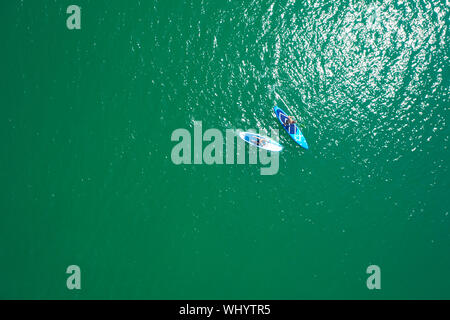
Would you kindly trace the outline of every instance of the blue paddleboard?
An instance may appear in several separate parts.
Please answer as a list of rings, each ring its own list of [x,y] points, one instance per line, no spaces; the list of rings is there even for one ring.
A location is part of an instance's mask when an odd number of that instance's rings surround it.
[[[280,122],[285,130],[286,130],[293,140],[297,142],[300,146],[306,149],[308,149],[309,148],[305,138],[300,130],[296,124],[291,124],[287,126],[286,127],[285,123],[288,118],[288,115],[281,109],[275,105],[274,110],[275,114],[277,118]]]

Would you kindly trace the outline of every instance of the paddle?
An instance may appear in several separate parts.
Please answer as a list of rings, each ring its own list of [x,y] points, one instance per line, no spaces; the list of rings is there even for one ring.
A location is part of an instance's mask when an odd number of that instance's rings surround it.
[[[290,115],[291,114],[292,116],[293,112],[290,109],[288,105],[285,101],[278,93],[274,91],[275,95],[279,98],[280,98],[283,103],[286,107]],[[304,124],[300,123],[296,123],[302,128],[305,128]]]

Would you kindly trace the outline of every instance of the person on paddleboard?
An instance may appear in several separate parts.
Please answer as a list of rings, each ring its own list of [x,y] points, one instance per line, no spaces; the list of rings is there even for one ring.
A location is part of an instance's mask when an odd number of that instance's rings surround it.
[[[285,125],[287,127],[291,125],[291,124],[295,124],[296,122],[293,118],[292,116],[288,116],[288,118],[286,118]]]
[[[254,139],[254,143],[258,146],[264,146],[266,144],[266,140],[263,138],[255,137]]]

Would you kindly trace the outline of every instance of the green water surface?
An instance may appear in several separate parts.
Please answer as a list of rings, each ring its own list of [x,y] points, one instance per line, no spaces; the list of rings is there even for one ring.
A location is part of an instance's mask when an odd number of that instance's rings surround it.
[[[449,88],[449,2],[426,0],[342,1],[108,0],[5,0],[0,6],[2,49],[0,53],[1,148],[0,159],[0,299],[430,299],[450,299]],[[193,133],[193,121],[202,121],[203,129],[280,129],[280,142],[285,146],[279,157],[279,169],[276,175],[260,175],[261,165],[175,165],[171,160],[171,132],[182,127]],[[272,114],[274,104],[284,108],[297,119],[311,149],[304,150],[288,137]],[[66,269],[70,264],[81,267],[81,291],[66,289]],[[72,3],[81,7],[81,30],[66,29],[67,9]],[[381,290],[368,290],[366,267],[377,264],[381,270]]]

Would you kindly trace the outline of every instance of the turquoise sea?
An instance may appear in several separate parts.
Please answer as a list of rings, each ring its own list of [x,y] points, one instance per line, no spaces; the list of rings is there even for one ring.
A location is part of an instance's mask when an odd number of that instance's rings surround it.
[[[0,53],[0,138],[3,146],[0,157],[0,299],[450,299],[449,88],[449,2],[424,0],[325,0],[237,1],[215,0],[4,0],[0,6],[2,49]],[[277,130],[284,149],[279,155],[279,170],[274,175],[260,175],[261,164],[174,164],[170,154],[177,143],[170,140],[173,131],[184,128],[193,135],[195,121],[202,121],[203,131],[215,128],[225,135],[227,129]],[[272,113],[277,104],[296,118],[309,145],[309,150],[302,149],[286,134]],[[76,264],[81,270],[81,290],[67,290],[67,266]],[[381,270],[381,289],[368,290],[366,268],[376,264]],[[81,30],[67,29],[68,5],[81,7]]]

